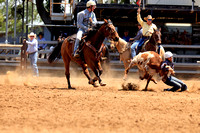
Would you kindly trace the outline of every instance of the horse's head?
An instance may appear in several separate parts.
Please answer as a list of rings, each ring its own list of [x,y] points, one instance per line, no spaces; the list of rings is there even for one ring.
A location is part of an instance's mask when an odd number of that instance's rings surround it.
[[[119,40],[119,36],[114,26],[110,20],[108,20],[104,19],[104,23],[102,27],[101,29],[100,27],[101,31],[102,32],[103,32],[105,37],[106,37],[112,40],[117,41]]]
[[[151,38],[153,39],[156,45],[159,44],[161,44],[161,34],[160,30],[154,30],[154,31]]]

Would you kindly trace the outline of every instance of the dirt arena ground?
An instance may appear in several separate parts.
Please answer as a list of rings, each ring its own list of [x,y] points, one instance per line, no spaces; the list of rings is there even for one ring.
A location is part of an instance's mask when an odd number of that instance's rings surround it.
[[[30,76],[20,76],[12,72],[8,72],[7,75],[1,75],[0,88],[0,133],[31,133],[35,132],[44,133],[68,133],[79,132],[83,133],[94,132],[96,133],[101,132],[118,132],[122,133],[129,132],[133,133],[138,132],[158,133],[165,132],[197,133],[200,132],[200,83],[199,78],[189,79],[182,79],[188,85],[189,91],[187,92],[163,92],[163,89],[169,87],[160,82],[156,85],[151,82],[149,88],[152,90],[147,92],[141,91],[144,87],[146,82],[139,80],[130,73],[128,82],[133,82],[141,86],[138,91],[120,91],[123,82],[121,77],[103,76],[103,81],[107,82],[107,86],[103,87],[94,88],[90,85],[85,77],[77,77],[77,75],[72,75],[71,82],[73,87],[76,87],[76,90],[68,90],[65,77],[60,77],[44,75],[38,78],[34,78]]]

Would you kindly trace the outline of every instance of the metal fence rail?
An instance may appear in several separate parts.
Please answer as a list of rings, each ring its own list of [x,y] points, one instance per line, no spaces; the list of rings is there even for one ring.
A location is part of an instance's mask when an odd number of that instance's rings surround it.
[[[27,68],[29,69],[30,68],[26,66],[29,61],[27,58],[26,54],[25,54],[27,46],[26,44],[20,45],[8,45],[0,44],[0,50],[10,51],[14,51],[17,50],[21,52],[17,53],[9,52],[6,54],[5,52],[0,54],[0,67],[10,66],[11,67],[21,67],[22,71],[23,70]],[[175,63],[175,69],[176,73],[183,74],[200,74],[200,61],[197,61],[197,63]],[[64,71],[63,59],[59,59],[56,63],[52,65],[48,64],[47,59],[42,58],[38,58],[38,68],[41,70],[60,70]],[[113,60],[115,59],[109,61],[110,69],[111,71],[122,72],[124,71],[124,68],[123,63],[118,60]],[[196,49],[200,49],[200,46],[198,45],[163,45],[164,48],[175,48]],[[174,55],[174,58],[191,58],[200,59],[200,55]],[[111,60],[112,58],[119,59],[119,53],[112,53],[111,51],[110,56]],[[55,45],[59,42],[55,41],[47,41],[38,43],[45,43],[49,45]],[[37,52],[40,54],[44,54],[48,55],[51,51],[52,50],[41,50]],[[135,66],[134,68],[129,71],[131,72],[137,72],[137,70]],[[81,68],[77,68],[77,70],[81,70]]]

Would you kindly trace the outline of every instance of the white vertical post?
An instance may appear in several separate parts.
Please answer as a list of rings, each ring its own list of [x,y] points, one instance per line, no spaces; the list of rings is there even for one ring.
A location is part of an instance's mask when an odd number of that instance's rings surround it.
[[[14,19],[14,44],[16,44],[16,9],[17,3],[16,5],[17,1],[16,3],[17,0],[15,0],[15,6]]]
[[[145,8],[145,0],[143,0],[143,11]]]
[[[194,2],[196,1],[192,0],[192,8],[191,10],[193,13],[194,9]]]
[[[33,31],[33,17],[34,17],[33,13],[34,9],[34,5],[33,0],[31,1],[32,3],[32,13],[31,26],[31,31]]]
[[[5,42],[7,45],[8,41],[8,0],[6,0],[6,35]]]

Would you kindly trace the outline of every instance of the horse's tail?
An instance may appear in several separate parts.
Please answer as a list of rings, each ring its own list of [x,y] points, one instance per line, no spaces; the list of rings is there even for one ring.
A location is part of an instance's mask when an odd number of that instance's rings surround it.
[[[63,41],[62,41],[58,43],[50,54],[48,58],[48,62],[51,63],[52,63],[57,59],[61,57],[61,48]]]

